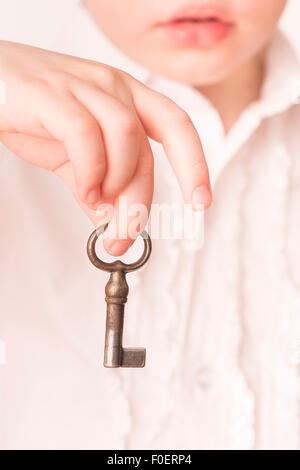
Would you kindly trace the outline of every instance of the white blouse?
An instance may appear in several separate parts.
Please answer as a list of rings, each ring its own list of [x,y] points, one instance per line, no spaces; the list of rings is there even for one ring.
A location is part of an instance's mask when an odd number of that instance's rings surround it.
[[[52,49],[110,64],[125,70],[149,86],[169,96],[189,113],[201,137],[209,166],[214,197],[213,206],[205,213],[205,239],[203,249],[187,250],[184,240],[154,240],[151,258],[142,270],[127,275],[130,291],[125,313],[124,346],[147,347],[146,367],[142,369],[107,369],[102,366],[105,328],[105,286],[109,275],[96,269],[86,257],[86,241],[94,227],[77,205],[70,191],[55,175],[26,163],[2,146],[0,150],[1,213],[0,274],[0,448],[7,449],[299,449],[300,347],[300,126],[300,67],[294,51],[281,33],[276,34],[268,55],[268,69],[261,99],[244,111],[229,135],[225,136],[219,115],[207,100],[193,88],[153,74],[126,57],[105,39],[83,7],[75,6],[72,23],[64,25],[52,40]],[[151,141],[155,159],[155,184],[154,203],[183,203],[177,182],[160,144]],[[132,260],[140,246],[131,248]]]

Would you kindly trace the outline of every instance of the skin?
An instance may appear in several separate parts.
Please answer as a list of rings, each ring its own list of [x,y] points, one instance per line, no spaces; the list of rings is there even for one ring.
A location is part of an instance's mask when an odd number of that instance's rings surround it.
[[[124,53],[154,72],[180,82],[193,86],[210,99],[218,110],[223,121],[225,133],[229,131],[243,109],[252,101],[258,98],[263,75],[263,53],[277,26],[278,21],[288,0],[201,0],[197,1],[187,0],[112,0],[84,0],[84,3],[105,35]],[[233,26],[229,35],[216,45],[207,48],[193,47],[179,47],[170,41],[157,25],[176,15],[178,10],[187,5],[211,5],[224,8]],[[235,99],[231,100],[233,91]]]

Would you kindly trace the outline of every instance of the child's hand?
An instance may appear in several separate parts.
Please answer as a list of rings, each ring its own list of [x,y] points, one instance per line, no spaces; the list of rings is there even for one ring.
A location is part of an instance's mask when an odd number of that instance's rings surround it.
[[[112,202],[120,195],[127,196],[127,204],[137,203],[146,205],[149,214],[153,192],[153,157],[147,136],[162,143],[179,182],[185,202],[210,206],[211,198],[208,170],[198,134],[186,112],[167,97],[147,87],[127,73],[104,64],[55,53],[15,43],[0,41],[0,78],[6,85],[6,97],[5,104],[0,105],[0,139],[12,151],[27,162],[52,171],[61,177],[73,192],[80,205],[96,226],[95,208],[102,202]],[[121,241],[112,248],[114,240],[106,239],[103,246],[113,255],[120,255],[128,249],[132,240]]]

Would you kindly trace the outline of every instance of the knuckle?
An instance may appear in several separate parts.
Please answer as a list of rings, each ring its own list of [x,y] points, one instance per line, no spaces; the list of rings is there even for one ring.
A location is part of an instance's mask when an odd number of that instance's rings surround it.
[[[101,83],[104,88],[108,90],[114,96],[118,95],[119,91],[124,87],[124,82],[118,70],[112,67],[108,66],[104,67],[106,68],[101,67],[100,73],[101,75]]]
[[[117,90],[120,85],[121,81],[120,77],[117,71],[113,69],[110,69],[108,75],[108,81],[111,89],[113,90]]]
[[[74,115],[72,115],[72,119],[70,125],[72,132],[74,132],[78,135],[84,136],[88,136],[96,133],[97,131],[97,127],[96,127],[94,119],[84,114],[78,113]]]
[[[41,77],[35,77],[30,79],[31,83],[31,86],[37,89],[48,89],[49,86],[48,81]]]
[[[129,113],[124,113],[120,118],[118,123],[118,127],[121,133],[125,135],[126,136],[133,136],[138,134],[139,130],[139,126],[136,118],[133,114]]]
[[[186,111],[181,108],[177,108],[177,109],[173,111],[173,115],[174,123],[177,125],[188,127],[192,125],[192,121],[190,117]]]
[[[123,187],[122,185],[119,186],[115,185],[113,186],[106,183],[102,185],[102,194],[105,199],[108,199],[113,198],[119,195],[120,191],[124,188]]]
[[[29,92],[34,94],[35,95],[41,95],[41,96],[46,93],[48,94],[50,90],[50,88],[48,82],[44,78],[40,77],[24,77],[22,82],[26,85]]]
[[[117,68],[114,67],[113,70],[118,76],[119,80],[122,82],[126,81],[127,80],[132,78],[132,77],[129,73],[124,70]]]
[[[131,101],[127,98],[130,96],[130,91],[123,71],[109,66],[105,66],[103,70],[103,68],[99,71],[101,83],[102,88],[108,92],[113,96],[119,98],[123,102]]]
[[[42,74],[40,75],[42,76],[30,77],[30,84],[33,89],[43,92],[47,92],[53,94],[65,89],[67,84],[67,78],[65,73],[51,69],[47,71],[47,77]]]
[[[66,71],[62,70],[57,70],[49,69],[47,77],[47,81],[50,87],[54,89],[67,89],[73,77],[69,75]]]

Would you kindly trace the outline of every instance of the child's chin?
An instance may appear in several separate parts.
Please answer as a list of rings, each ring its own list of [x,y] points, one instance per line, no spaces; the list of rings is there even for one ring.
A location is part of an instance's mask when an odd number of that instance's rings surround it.
[[[220,65],[218,64],[200,64],[190,66],[182,67],[178,67],[174,66],[170,67],[167,66],[155,71],[164,76],[172,80],[178,81],[191,86],[206,86],[216,84],[226,80],[227,77],[229,77],[235,68],[235,64],[227,63],[224,67],[224,63]]]

